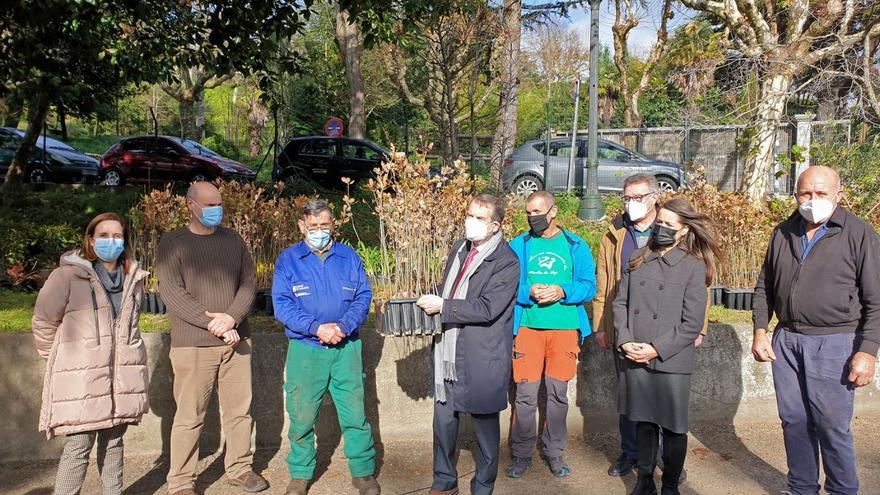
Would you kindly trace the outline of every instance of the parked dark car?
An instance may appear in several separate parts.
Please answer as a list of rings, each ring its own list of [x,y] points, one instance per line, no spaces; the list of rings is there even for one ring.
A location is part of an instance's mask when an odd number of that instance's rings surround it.
[[[183,181],[187,182],[210,181],[219,178],[226,180],[253,181],[257,173],[241,163],[223,157],[206,147],[194,141],[171,136],[137,136],[123,139],[108,149],[103,156],[101,162],[103,180],[106,185],[118,186],[130,181],[143,182],[162,182]]]
[[[36,141],[34,150],[24,172],[25,179],[34,183],[52,182],[57,183],[93,183],[99,180],[100,165],[97,160],[63,142],[41,135]],[[0,128],[0,178],[5,175],[25,135],[24,131],[13,128]]]
[[[369,140],[348,138],[333,138],[321,136],[292,138],[278,156],[274,165],[272,176],[275,181],[285,181],[289,179],[304,178],[310,179],[325,187],[342,188],[341,177],[347,177],[356,181],[371,178],[374,169],[391,158],[391,151]]]
[[[505,160],[502,172],[502,185],[506,191],[522,195],[545,189],[551,192],[561,192],[566,190],[569,162],[572,149],[570,137],[552,139],[550,143],[547,178],[544,177],[544,169],[546,141],[542,140],[529,141],[518,148]],[[683,184],[686,176],[685,166],[677,163],[651,159],[610,141],[598,140],[598,188],[600,192],[618,192],[622,190],[624,180],[631,175],[640,174],[650,174],[656,177],[661,189],[665,191],[673,191]],[[576,141],[577,151],[573,186],[577,192],[583,188],[587,158],[587,139],[578,137]]]

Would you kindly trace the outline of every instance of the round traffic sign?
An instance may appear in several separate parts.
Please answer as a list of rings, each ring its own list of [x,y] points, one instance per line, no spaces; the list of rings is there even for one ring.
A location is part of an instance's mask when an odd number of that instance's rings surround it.
[[[343,134],[344,128],[344,124],[342,120],[336,117],[332,117],[325,123],[324,127],[324,131],[327,136],[332,137],[339,137]]]

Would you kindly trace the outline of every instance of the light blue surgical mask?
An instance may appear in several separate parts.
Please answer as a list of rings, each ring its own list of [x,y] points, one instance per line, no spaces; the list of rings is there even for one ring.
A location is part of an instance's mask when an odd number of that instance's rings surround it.
[[[103,262],[115,262],[123,252],[125,247],[125,243],[123,239],[107,238],[95,238],[95,253]]]
[[[220,225],[223,217],[223,210],[222,206],[214,206],[210,207],[202,207],[202,212],[199,220],[205,227],[214,228]]]
[[[309,245],[316,249],[321,250],[325,248],[331,239],[330,231],[325,229],[317,229],[319,230],[310,231],[308,232],[307,239]]]

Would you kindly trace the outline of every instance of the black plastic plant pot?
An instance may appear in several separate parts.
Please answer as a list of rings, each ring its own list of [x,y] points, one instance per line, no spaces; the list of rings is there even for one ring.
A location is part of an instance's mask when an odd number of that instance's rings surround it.
[[[152,292],[144,292],[144,298],[141,309],[142,313],[153,314],[157,314],[157,308],[156,293]]]
[[[416,304],[417,299],[409,298],[388,301],[383,307],[382,312],[380,333],[385,336],[432,335],[441,331],[441,322],[440,315],[429,316],[420,308]]]
[[[274,307],[271,290],[263,294],[264,301],[263,307],[264,311],[270,315],[274,315]]]
[[[161,296],[157,294],[156,297],[156,314],[158,314],[162,315],[166,314],[166,307],[164,303],[161,299]]]
[[[724,286],[709,286],[711,305],[716,306],[722,306],[724,303],[724,299],[723,294]]]
[[[751,310],[754,291],[751,289],[738,289],[724,288],[723,290],[724,306],[729,309],[740,310]]]

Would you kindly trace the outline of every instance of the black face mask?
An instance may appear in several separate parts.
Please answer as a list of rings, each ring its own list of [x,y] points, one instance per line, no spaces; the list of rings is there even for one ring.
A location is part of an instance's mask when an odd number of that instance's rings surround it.
[[[668,247],[674,245],[677,241],[676,237],[678,230],[673,229],[660,225],[655,225],[652,230],[651,237],[655,245],[659,247]]]
[[[541,237],[545,231],[549,228],[550,224],[548,219],[549,211],[547,214],[537,215],[532,215],[526,216],[530,227],[531,232],[537,237]]]

